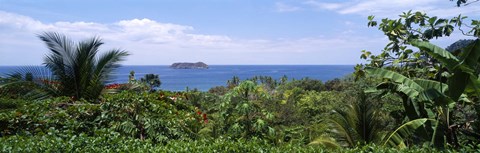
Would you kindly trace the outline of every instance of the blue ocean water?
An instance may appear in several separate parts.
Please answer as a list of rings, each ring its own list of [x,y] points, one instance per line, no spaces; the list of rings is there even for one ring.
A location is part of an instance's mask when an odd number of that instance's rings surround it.
[[[313,79],[318,79],[324,81],[343,77],[353,72],[353,65],[210,65],[208,69],[172,69],[165,65],[159,65],[155,66],[123,66],[116,70],[113,75],[112,82],[121,83],[127,82],[130,71],[134,71],[137,80],[149,73],[158,74],[162,83],[160,89],[176,91],[184,90],[187,88],[192,89],[196,88],[202,91],[206,91],[212,87],[217,86],[226,85],[226,82],[234,76],[238,76],[241,80],[257,76],[270,76],[276,79],[278,79],[285,75],[290,79],[294,78],[299,79],[306,77]],[[0,66],[0,74],[8,73],[19,67],[13,66]]]

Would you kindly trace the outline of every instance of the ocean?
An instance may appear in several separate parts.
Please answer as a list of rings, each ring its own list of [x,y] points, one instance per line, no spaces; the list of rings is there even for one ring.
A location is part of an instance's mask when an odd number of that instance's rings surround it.
[[[353,65],[210,65],[208,69],[172,69],[165,65],[150,66],[122,66],[114,72],[112,80],[113,83],[123,83],[128,81],[130,71],[134,71],[136,79],[139,79],[145,75],[150,73],[154,74],[158,74],[162,83],[160,89],[165,90],[180,91],[195,88],[202,91],[208,91],[211,87],[226,85],[226,82],[234,76],[238,76],[241,80],[254,77],[255,76],[270,76],[276,79],[278,79],[285,75],[290,79],[299,79],[307,77],[324,81],[330,80],[336,78],[341,78],[350,74],[354,71]],[[0,66],[0,74],[10,73],[19,67],[13,66]]]

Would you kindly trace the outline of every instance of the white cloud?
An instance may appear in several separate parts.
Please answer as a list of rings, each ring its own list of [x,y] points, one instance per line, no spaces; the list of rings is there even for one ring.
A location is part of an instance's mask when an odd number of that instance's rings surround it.
[[[90,22],[57,22],[50,24],[43,23],[26,16],[16,14],[2,11],[0,11],[0,26],[4,26],[18,30],[29,32],[37,33],[45,31],[55,31],[63,33],[67,33],[76,37],[85,37],[93,35],[101,35],[102,37],[116,39],[120,38],[127,39],[130,41],[147,41],[151,43],[172,43],[180,41],[193,43],[198,45],[207,44],[214,42],[227,42],[231,39],[226,36],[214,35],[205,35],[188,33],[194,30],[194,27],[167,23],[161,23],[148,19],[140,19],[124,20],[111,24],[106,24]]]
[[[336,10],[343,7],[346,3],[330,3],[320,2],[313,0],[309,0],[303,3],[309,5],[310,5],[317,8],[318,9],[335,10]]]
[[[281,2],[277,2],[276,4],[275,2],[275,8],[277,12],[292,12],[300,10],[300,7],[294,6],[289,5]]]
[[[480,6],[473,6],[473,4],[468,6],[462,7],[452,7],[440,9],[430,9],[426,11],[429,14],[436,15],[434,16],[448,17],[457,16],[461,13],[464,17],[466,15],[470,17],[476,16],[477,18],[480,13]],[[476,5],[478,5],[477,3]]]
[[[168,23],[161,23],[148,19],[134,19],[132,20],[123,20],[115,23],[113,27],[119,30],[108,36],[112,38],[120,38],[132,41],[135,41],[147,43],[161,44],[180,45],[187,43],[190,45],[195,45],[199,47],[204,46],[215,46],[222,45],[231,41],[230,37],[218,35],[211,35],[193,34],[189,32],[195,31],[193,27]]]
[[[339,11],[339,13],[344,14],[361,13],[359,14],[368,13],[382,13],[399,12],[396,14],[398,14],[403,11],[410,9],[418,9],[419,7],[423,7],[427,5],[432,5],[433,3],[439,2],[435,0],[371,0],[369,1],[364,1],[345,7]]]
[[[13,28],[22,29],[28,29],[37,28],[41,29],[46,27],[40,22],[32,19],[32,18],[25,16],[19,15],[12,13],[1,11],[0,12],[0,25],[8,26]]]
[[[35,35],[45,31],[53,31],[63,33],[75,40],[79,40],[93,36],[99,36],[104,39],[105,45],[101,50],[112,48],[120,48],[128,50],[132,54],[124,64],[148,64],[152,65],[165,64],[181,61],[202,61],[212,64],[352,64],[360,62],[358,55],[360,50],[367,48],[373,49],[383,38],[376,39],[371,37],[356,36],[314,37],[295,39],[236,39],[223,35],[197,34],[192,26],[169,23],[163,23],[149,19],[138,19],[124,20],[112,23],[78,22],[64,22],[44,23],[27,16],[0,11],[0,56],[0,65],[41,64],[42,57],[48,52],[45,46]]]
[[[409,10],[425,12],[429,15],[433,15],[437,16],[448,17],[455,16],[459,14],[471,14],[476,15],[480,13],[480,7],[473,6],[463,7],[455,7],[455,3],[449,1],[427,0],[372,0],[366,1],[354,0],[346,2],[331,3],[327,3],[321,2],[314,0],[309,0],[304,3],[318,9],[327,10],[331,10],[336,12],[340,14],[358,14],[363,16],[372,15],[383,17],[396,17],[403,12],[409,11]]]

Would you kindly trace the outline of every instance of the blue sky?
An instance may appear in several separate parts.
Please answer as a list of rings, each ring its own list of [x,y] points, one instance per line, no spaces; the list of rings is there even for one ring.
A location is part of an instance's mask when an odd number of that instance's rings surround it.
[[[203,61],[208,64],[291,64],[295,65],[306,64],[354,64],[362,62],[359,58],[361,50],[365,49],[378,53],[386,45],[386,38],[375,28],[368,28],[366,17],[374,14],[378,19],[386,17],[395,18],[403,11],[414,10],[448,19],[461,13],[477,20],[480,14],[480,3],[459,8],[455,7],[455,3],[447,0],[370,0],[366,1],[352,0],[204,0],[71,0],[0,0],[0,65],[40,65],[47,50],[44,44],[35,35],[45,31],[53,31],[65,34],[77,41],[94,36],[100,36],[106,44],[100,50],[115,48],[125,49],[132,54],[122,64],[135,65],[166,65],[176,62],[190,62]],[[451,37],[433,41],[444,47],[458,39],[469,38],[456,33]]]

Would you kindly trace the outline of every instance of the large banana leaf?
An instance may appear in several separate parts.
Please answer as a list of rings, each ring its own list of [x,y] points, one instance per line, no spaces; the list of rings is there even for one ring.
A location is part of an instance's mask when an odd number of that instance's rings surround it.
[[[391,89],[395,90],[395,91],[404,94],[400,96],[407,96],[410,100],[404,99],[403,103],[406,108],[406,110],[412,119],[415,119],[423,116],[421,113],[425,111],[423,107],[415,100],[418,96],[419,93],[425,89],[423,88],[413,80],[403,75],[396,72],[380,68],[373,68],[369,67],[364,70],[366,71],[368,75],[376,76],[381,78],[388,79],[394,83],[390,84]],[[379,87],[378,85],[377,88]]]
[[[432,80],[420,79],[412,79],[425,90],[426,89],[434,89],[440,91],[442,93],[443,93],[448,90],[448,85],[437,81]]]
[[[425,118],[420,118],[422,119],[418,119],[410,121],[402,125],[390,134],[384,142],[384,145],[388,145],[394,147],[402,148],[406,148],[405,142],[404,142],[407,137],[409,137],[415,133],[416,129],[425,124],[429,119]]]
[[[477,92],[475,93],[479,93],[480,91],[479,92],[480,87],[477,82],[478,78],[476,73],[471,73],[470,71],[466,71],[462,69],[454,71],[454,75],[448,80],[448,84],[451,86],[449,91],[448,94],[453,100],[458,101],[458,99],[468,86],[469,86]],[[478,38],[476,41],[465,48],[463,50],[464,52],[461,57],[462,59],[462,65],[466,65],[463,67],[476,68],[480,59],[480,41]]]
[[[376,89],[393,90],[393,91],[402,93],[409,97],[409,98],[414,99],[419,95],[419,91],[416,90],[416,89],[406,86],[402,84],[400,84],[389,82],[384,82],[377,85]]]
[[[471,83],[467,85],[466,89],[465,90],[466,93],[472,93],[478,95],[476,96],[480,96],[480,80],[477,78],[471,77],[470,80],[471,78]],[[461,101],[463,97],[461,96],[459,100],[460,101]]]
[[[427,104],[435,106],[446,106],[453,107],[455,102],[449,97],[435,89],[431,88],[420,92],[419,96],[417,100],[420,102],[434,102],[432,103],[427,103]]]
[[[458,99],[460,96],[465,90],[468,84],[474,84],[474,82],[470,81],[470,77],[475,77],[470,74],[464,72],[460,70],[455,70],[454,73],[455,74],[451,76],[453,77],[448,78],[447,84],[449,85],[449,90],[447,91],[447,95],[453,99],[454,101],[458,101]]]
[[[452,54],[444,49],[425,41],[417,40],[413,40],[409,42],[411,43],[410,44],[421,49],[425,51],[431,56],[444,64],[445,67],[450,70],[454,70],[456,67],[460,66],[460,61]]]
[[[396,83],[402,84],[406,86],[414,89],[418,91],[420,91],[424,89],[413,80],[403,75],[396,72],[380,68],[376,68],[368,67],[364,70],[368,73],[367,74],[380,77],[386,79],[388,79]]]
[[[478,63],[480,59],[480,40],[478,39],[476,40],[465,48],[464,48],[462,53],[460,56],[461,61],[462,59],[462,63],[464,63],[471,67],[471,68],[475,68],[475,67]]]
[[[448,80],[449,89],[447,94],[452,100],[457,101],[460,96],[468,85],[474,84],[477,77],[474,70],[477,66],[480,58],[480,41],[477,39],[475,42],[463,49],[463,54],[461,55],[460,60],[449,52],[439,47],[428,42],[418,40],[414,40],[410,41],[411,44],[425,51],[434,58],[441,62],[445,67],[450,70],[454,74]],[[478,91],[478,87],[473,88]]]

